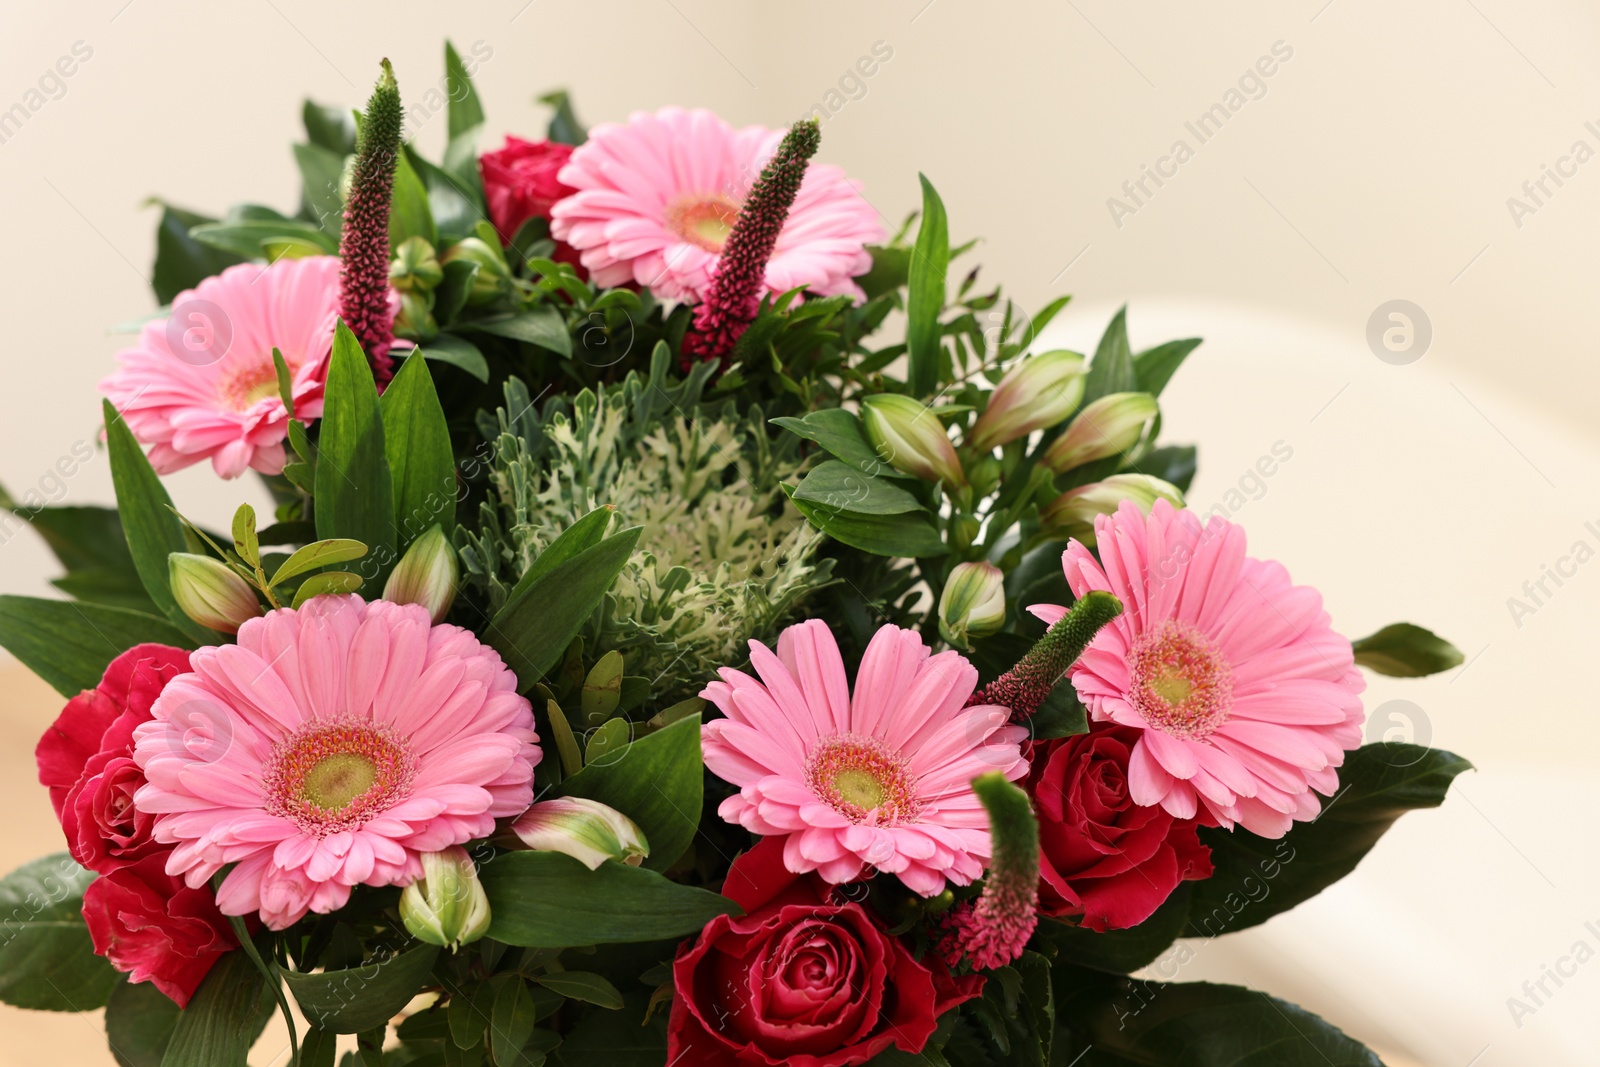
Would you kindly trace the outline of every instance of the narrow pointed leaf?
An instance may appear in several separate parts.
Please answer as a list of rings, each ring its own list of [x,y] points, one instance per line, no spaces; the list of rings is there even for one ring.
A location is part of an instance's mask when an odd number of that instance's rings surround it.
[[[363,577],[380,584],[397,558],[392,486],[378,396],[371,371],[357,339],[341,321],[336,331],[328,375],[316,473],[315,516],[319,538],[352,538],[368,545],[368,559],[361,569]]]
[[[396,521],[400,552],[422,533],[437,523],[447,538],[454,530],[457,483],[448,425],[425,359],[414,354],[406,359],[380,399],[387,461],[394,489]]]

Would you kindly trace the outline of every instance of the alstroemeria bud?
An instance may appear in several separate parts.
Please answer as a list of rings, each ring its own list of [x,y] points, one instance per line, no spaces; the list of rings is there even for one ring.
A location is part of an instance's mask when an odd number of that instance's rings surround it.
[[[563,797],[536,803],[512,825],[512,831],[530,849],[561,852],[579,860],[592,870],[612,859],[637,867],[649,853],[649,845],[639,827],[625,815],[598,801],[576,797]]]
[[[987,636],[999,631],[1006,619],[1006,608],[1003,571],[988,562],[964,562],[954,567],[941,595],[939,605],[939,626],[941,635],[953,645],[965,649],[970,647],[970,639]]]
[[[1084,393],[1084,356],[1071,351],[1057,350],[1027,357],[1003,377],[990,396],[986,407],[967,436],[966,444],[978,452],[986,452],[1062,421],[1076,409]]]
[[[443,620],[454,600],[458,583],[458,564],[455,552],[439,526],[435,525],[416,539],[391,573],[385,585],[382,599],[401,604],[419,604],[428,609],[432,622],[436,624]]]
[[[466,303],[474,307],[490,303],[511,289],[511,275],[503,256],[478,237],[466,237],[454,245],[445,253],[442,262],[447,264],[461,259],[476,264],[478,269],[472,283]]]
[[[422,942],[454,949],[483,937],[489,928],[491,916],[489,901],[478,878],[474,860],[459,846],[451,846],[442,851],[424,853],[420,856],[423,874],[404,889],[399,902],[400,915],[408,931]]]
[[[1169,483],[1151,476],[1135,473],[1112,475],[1102,481],[1068,490],[1041,511],[1041,519],[1046,527],[1067,534],[1089,547],[1095,544],[1094,523],[1097,516],[1113,514],[1123,500],[1131,501],[1147,515],[1157,499],[1166,499],[1176,507],[1182,507],[1184,503],[1181,491]]]
[[[864,431],[880,457],[898,470],[929,481],[941,481],[951,488],[963,488],[967,483],[959,459],[940,419],[927,407],[911,397],[898,394],[880,394],[863,398],[861,416]]]
[[[1122,454],[1135,444],[1158,409],[1156,398],[1148,393],[1129,392],[1110,394],[1099,398],[1086,407],[1076,416],[1063,435],[1052,444],[1043,457],[1043,463],[1053,471],[1060,473],[1094,461]]]
[[[422,292],[435,288],[443,280],[443,272],[433,247],[424,237],[414,236],[407,239],[396,248],[389,269],[390,285],[403,292]]]
[[[224,633],[236,633],[243,623],[262,614],[261,606],[251,586],[227,565],[209,556],[175,552],[169,554],[169,581],[176,604],[190,618],[204,627]]]
[[[439,334],[437,323],[432,313],[433,297],[431,293],[419,292],[400,292],[400,306],[393,323],[392,330],[396,337],[423,343],[434,340]]]

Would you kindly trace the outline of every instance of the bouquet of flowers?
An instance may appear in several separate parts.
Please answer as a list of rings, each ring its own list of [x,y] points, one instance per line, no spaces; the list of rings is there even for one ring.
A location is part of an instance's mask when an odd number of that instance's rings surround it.
[[[388,62],[363,112],[307,103],[296,213],[242,204],[218,219],[163,205],[153,280],[160,303],[101,386],[116,509],[5,501],[59,556],[65,600],[0,596],[0,642],[69,700],[36,752],[68,848],[0,879],[0,1000],[32,1009],[104,1012],[111,1052],[132,1067],[237,1066],[278,1011],[295,1065],[731,1065],[1376,1064],[1376,1056],[1314,1014],[1245,987],[1172,981],[1195,942],[1259,924],[1347,874],[1402,812],[1438,805],[1465,760],[1407,743],[1363,744],[1362,669],[1417,677],[1461,662],[1451,644],[1403,623],[1351,643],[1280,563],[1255,558],[1223,508],[1202,516],[1184,507],[1196,449],[1159,443],[1161,391],[1199,341],[1132,351],[1120,312],[1089,357],[1035,343],[1066,297],[1030,316],[960,266],[938,192],[923,178],[921,211],[892,233],[841,169],[818,161],[819,124],[735,129],[708,111],[668,108],[585,130],[559,93],[547,137],[478,154],[484,114],[470,77],[482,51],[447,48],[445,81],[407,112]],[[206,460],[226,480],[256,472],[277,502],[267,522],[246,504],[223,531],[190,520],[160,476]],[[450,137],[441,163],[406,144],[405,128],[443,110]]]

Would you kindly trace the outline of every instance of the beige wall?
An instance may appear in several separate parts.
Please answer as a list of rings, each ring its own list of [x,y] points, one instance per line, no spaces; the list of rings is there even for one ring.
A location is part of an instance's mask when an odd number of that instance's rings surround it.
[[[105,327],[148,313],[153,214],[139,205],[151,193],[210,211],[242,199],[292,207],[299,99],[359,103],[386,54],[412,99],[441,77],[441,38],[493,48],[477,79],[493,135],[542,131],[538,92],[566,85],[591,123],[670,103],[709,105],[735,121],[777,125],[827,103],[823,156],[863,180],[869,199],[894,223],[915,205],[919,168],[945,195],[955,235],[986,238],[972,258],[1034,308],[1059,291],[1078,294],[1057,336],[1086,346],[1115,305],[1129,299],[1136,344],[1198,332],[1210,338],[1165,400],[1170,436],[1203,444],[1196,502],[1216,503],[1277,440],[1296,453],[1239,514],[1257,547],[1324,589],[1337,624],[1356,634],[1401,617],[1437,626],[1477,658],[1465,671],[1420,683],[1374,682],[1368,706],[1412,700],[1433,742],[1458,749],[1480,765],[1442,812],[1412,815],[1348,884],[1288,918],[1209,950],[1183,977],[1252,977],[1313,1004],[1358,1034],[1439,1065],[1589,1062],[1600,972],[1583,973],[1518,1028],[1504,1003],[1597,919],[1591,837],[1599,724],[1587,675],[1600,600],[1600,565],[1579,567],[1517,626],[1505,602],[1560,561],[1600,515],[1593,293],[1600,290],[1600,158],[1600,8],[1574,2],[1497,0],[973,3],[954,0],[789,5],[671,0],[574,4],[504,0],[473,5],[271,2],[239,4],[98,0],[93,4],[12,6],[0,42],[0,112],[80,41],[94,53],[0,150],[0,203],[5,204],[6,387],[0,399],[0,480],[17,495],[37,485],[74,503],[111,499],[103,456],[56,483],[51,469],[96,430],[95,386],[118,342]],[[1396,297],[1418,304],[1432,323],[1432,347],[1409,367],[1379,362],[1364,337],[1373,310]],[[53,710],[49,695],[10,688],[6,767],[26,773],[26,748]],[[171,480],[180,507],[219,523],[248,488],[192,471]],[[0,590],[40,593],[50,565],[25,535],[0,544]],[[21,859],[52,836],[41,792],[0,830],[0,849]],[[1184,126],[1217,104],[1238,106],[1205,142]],[[1172,176],[1131,198],[1121,187],[1159,164]],[[1533,203],[1521,190],[1548,167],[1568,172]],[[876,47],[893,56],[860,82],[847,73]],[[442,117],[417,131],[430,152],[443,142]],[[1193,154],[1177,168],[1161,161],[1181,138]],[[1239,80],[1276,49],[1270,78]]]

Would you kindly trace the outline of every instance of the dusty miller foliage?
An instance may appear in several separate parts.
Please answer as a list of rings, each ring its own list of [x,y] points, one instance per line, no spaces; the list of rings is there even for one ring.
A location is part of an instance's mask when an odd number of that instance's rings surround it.
[[[740,412],[731,402],[713,411],[700,400],[714,367],[703,363],[678,382],[668,377],[669,353],[659,347],[647,378],[634,371],[619,383],[536,404],[519,378],[506,383],[504,408],[480,415],[480,430],[492,447],[488,467],[489,499],[481,505],[479,531],[462,533],[461,556],[466,577],[494,612],[540,553],[566,528],[599,506],[614,508],[613,531],[636,525],[644,527],[638,546],[583,635],[591,658],[613,649],[623,652],[628,674],[647,678],[658,698],[691,695],[713,677],[718,666],[742,663],[748,639],[770,641],[810,595],[831,583],[832,562],[813,558],[822,535],[802,520],[778,487],[804,467],[792,435],[771,440],[761,408]]]

